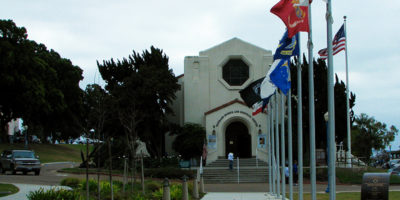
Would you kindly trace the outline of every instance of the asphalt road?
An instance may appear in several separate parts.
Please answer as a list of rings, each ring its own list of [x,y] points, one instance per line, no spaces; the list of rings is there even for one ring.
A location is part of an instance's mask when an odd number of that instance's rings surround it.
[[[21,172],[17,172],[17,174],[12,176],[11,171],[7,171],[6,174],[1,174],[0,177],[0,182],[3,183],[14,183],[27,184],[50,185],[59,185],[60,181],[68,176],[67,174],[62,174],[57,172],[58,169],[66,168],[75,166],[77,164],[73,163],[68,162],[64,163],[58,163],[44,164],[41,169],[41,172],[39,176],[35,176],[33,172],[28,173],[27,175],[23,175]]]

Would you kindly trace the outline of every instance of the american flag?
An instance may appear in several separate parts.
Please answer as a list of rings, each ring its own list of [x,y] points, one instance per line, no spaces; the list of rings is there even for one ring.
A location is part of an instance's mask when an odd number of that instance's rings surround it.
[[[333,51],[333,55],[335,55],[340,52],[340,51],[345,50],[345,44],[346,40],[344,28],[344,25],[342,25],[338,32],[336,34],[333,40],[332,45]],[[328,53],[327,48],[323,48],[325,49],[321,49],[318,53],[319,54],[321,59],[327,59]]]

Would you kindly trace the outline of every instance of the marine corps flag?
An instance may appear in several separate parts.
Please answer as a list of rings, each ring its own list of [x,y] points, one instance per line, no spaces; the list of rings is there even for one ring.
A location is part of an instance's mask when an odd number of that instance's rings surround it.
[[[300,4],[299,0],[280,0],[276,5],[271,8],[270,12],[278,16],[283,21],[286,26],[288,30],[288,37],[291,38],[296,34],[299,32],[309,32],[308,11],[308,6],[299,6]]]

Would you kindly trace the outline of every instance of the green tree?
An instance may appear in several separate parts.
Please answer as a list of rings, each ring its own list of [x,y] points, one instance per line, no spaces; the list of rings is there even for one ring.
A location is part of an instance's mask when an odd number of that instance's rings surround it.
[[[187,123],[182,127],[178,127],[175,131],[171,132],[172,135],[176,135],[176,137],[173,143],[173,149],[177,152],[182,156],[182,158],[187,160],[191,158],[198,157],[202,155],[203,146],[206,136],[206,131],[200,124]]]
[[[355,125],[352,131],[352,151],[354,155],[365,158],[368,162],[372,154],[372,149],[381,150],[388,146],[391,141],[393,141],[399,130],[394,126],[390,126],[389,130],[386,124],[378,121],[364,113],[363,113],[355,118]]]
[[[79,134],[79,123],[81,120],[82,91],[79,87],[79,81],[83,79],[82,75],[82,71],[79,67],[72,65],[71,61],[61,57],[58,53],[53,50],[47,50],[46,46],[27,39],[27,33],[25,27],[17,27],[12,20],[0,20],[0,89],[3,93],[0,102],[1,119],[0,124],[3,128],[6,123],[15,118],[22,118],[25,124],[29,127],[28,132],[34,130],[43,132],[44,136],[59,132],[64,136],[71,134]]]
[[[161,157],[164,137],[165,132],[163,128],[167,122],[166,115],[172,113],[170,106],[175,97],[175,92],[180,88],[174,75],[168,64],[168,57],[159,48],[151,47],[150,51],[146,50],[141,54],[135,52],[127,58],[124,58],[115,62],[113,59],[105,61],[101,64],[98,62],[99,71],[106,82],[105,88],[110,94],[113,100],[113,108],[118,117],[120,124],[124,127],[125,133],[124,139],[127,142],[131,152],[134,152],[136,139],[140,139],[145,142],[150,153],[153,156]]]
[[[327,140],[326,133],[326,123],[324,119],[324,114],[328,111],[327,88],[327,66],[324,60],[320,60],[314,61],[314,95],[315,117],[315,125],[316,147],[319,148],[325,149]],[[336,142],[344,141],[346,144],[347,133],[346,129],[347,125],[346,114],[346,86],[344,82],[339,80],[337,76],[336,76],[334,88],[335,102],[335,126]],[[301,66],[302,82],[301,80],[302,88],[302,99],[303,129],[303,139],[306,155],[305,159],[309,154],[309,111],[309,101],[308,94],[309,96],[308,73],[308,63],[305,57],[303,57],[303,62]],[[293,140],[294,149],[297,149],[297,101],[298,97],[297,82],[297,67],[293,62],[290,67],[291,77],[292,105]],[[353,109],[356,97],[355,94],[350,92],[349,98],[350,106],[350,113],[351,125],[354,120],[354,114]]]

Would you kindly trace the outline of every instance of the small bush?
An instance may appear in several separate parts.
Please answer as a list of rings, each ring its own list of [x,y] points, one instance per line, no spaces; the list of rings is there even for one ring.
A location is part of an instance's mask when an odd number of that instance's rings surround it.
[[[111,192],[111,187],[109,182],[101,182],[100,187],[101,192],[101,196],[108,196]],[[113,190],[114,194],[118,193],[119,192],[121,188],[117,185],[113,184]]]
[[[182,185],[180,184],[176,184],[174,183],[170,185],[170,196],[171,200],[178,200],[182,199]],[[163,195],[163,188],[161,188],[154,192],[153,191],[152,197],[156,199],[162,199]]]
[[[147,197],[142,195],[144,194],[138,193],[136,193],[132,195],[131,198],[133,200],[145,200],[149,198],[145,198]]]
[[[171,200],[178,200],[182,199],[182,185],[180,184],[173,184],[170,186],[170,190]]]
[[[151,168],[168,167],[178,167],[179,165],[179,159],[181,159],[177,156],[165,156],[160,159],[158,158],[145,157],[143,161],[144,161],[144,164],[145,168]]]
[[[178,168],[154,168],[152,169],[145,169],[145,171],[144,172],[146,177],[160,178],[179,179],[183,177],[185,175],[192,178],[195,173],[195,171],[193,170],[185,170]]]
[[[80,199],[80,195],[79,192],[75,191],[68,190],[62,189],[53,189],[55,188],[46,191],[42,188],[36,191],[30,192],[27,196],[29,200],[61,200],[59,199],[66,200],[78,200]]]
[[[161,188],[161,184],[157,182],[153,181],[149,182],[148,182],[145,187],[150,191],[155,191]]]
[[[79,187],[80,181],[78,178],[66,178],[62,180],[60,184],[60,185],[65,186],[67,186],[75,189]]]
[[[93,180],[94,179],[89,179],[89,191],[93,193],[97,192],[95,193],[97,193],[98,185],[97,186],[97,181]],[[80,184],[78,185],[80,185],[80,189],[83,191],[86,191],[86,180],[81,180]]]

